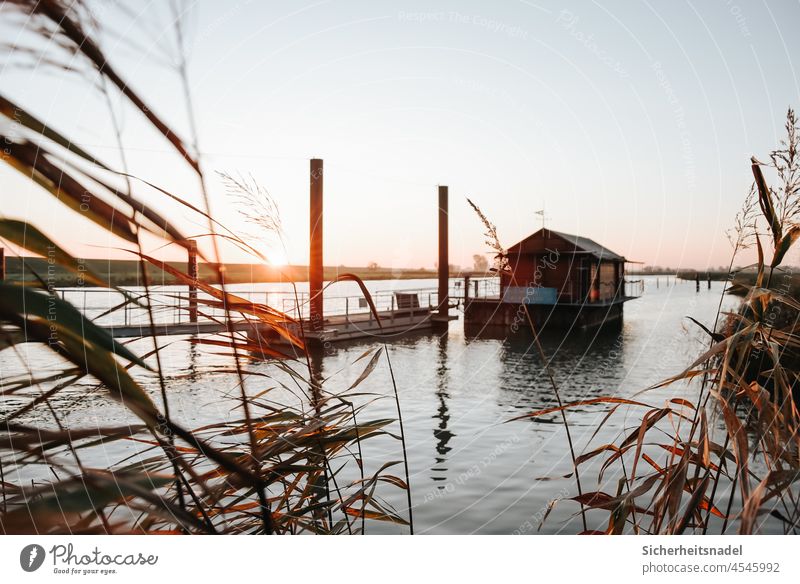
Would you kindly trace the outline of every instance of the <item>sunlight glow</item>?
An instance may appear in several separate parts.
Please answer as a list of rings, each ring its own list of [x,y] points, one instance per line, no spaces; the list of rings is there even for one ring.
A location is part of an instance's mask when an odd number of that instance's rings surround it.
[[[266,253],[268,260],[267,264],[271,266],[284,266],[288,265],[289,261],[287,255],[285,251],[281,249],[277,249],[267,254]]]

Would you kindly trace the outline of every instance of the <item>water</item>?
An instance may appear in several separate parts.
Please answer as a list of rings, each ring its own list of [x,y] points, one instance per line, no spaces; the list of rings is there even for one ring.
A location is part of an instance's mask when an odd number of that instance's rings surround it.
[[[397,380],[406,431],[416,530],[420,533],[535,533],[551,499],[576,496],[574,478],[562,478],[572,471],[564,428],[558,413],[531,420],[508,422],[512,417],[555,405],[553,392],[530,338],[466,338],[460,318],[443,334],[423,333],[391,342],[388,347]],[[617,330],[542,339],[564,402],[606,395],[629,397],[660,380],[683,370],[708,345],[708,336],[686,318],[690,315],[711,328],[721,296],[722,282],[696,291],[694,282],[684,282],[646,277],[644,296],[626,304],[623,325]],[[194,427],[234,415],[235,380],[213,369],[231,363],[212,348],[193,347],[182,338],[163,338],[162,342],[171,406],[185,425]],[[101,393],[85,386],[60,399],[69,400],[65,423],[74,426],[121,423],[130,419],[118,405],[103,398]],[[351,363],[376,342],[366,341],[330,347],[321,361],[323,375],[332,377],[325,386],[332,391],[345,389],[359,375],[365,363]],[[582,453],[609,406],[595,405],[572,410],[568,415],[576,450]],[[564,499],[555,506],[541,528],[542,533],[580,532],[576,503]],[[590,443],[594,446],[609,442],[638,425],[637,412],[624,405]],[[401,456],[399,444],[391,439],[365,444],[365,458],[372,467]],[[358,389],[388,395],[392,384],[384,361]],[[120,442],[84,461],[97,466],[111,463],[131,447]],[[691,395],[692,388],[676,386],[647,393],[639,398],[655,406],[684,391]],[[432,288],[435,281],[369,282],[370,290]],[[393,400],[383,399],[370,406],[371,418],[397,417]],[[583,474],[585,491],[602,490],[615,493],[616,484],[597,485],[596,472]],[[0,356],[0,372],[4,378],[17,369],[5,350]],[[387,485],[384,495],[400,510],[405,509],[403,496]],[[367,528],[370,533],[402,531],[398,526],[374,522]],[[130,347],[143,353],[151,348],[151,340],[134,341]],[[603,528],[606,512],[588,516],[594,527]],[[274,365],[256,362],[252,369],[275,374]],[[737,298],[723,297],[723,311],[737,306]],[[29,358],[53,361],[52,355],[37,356],[31,344]],[[155,381],[145,380],[150,389],[157,393]],[[262,289],[255,285],[239,289]]]

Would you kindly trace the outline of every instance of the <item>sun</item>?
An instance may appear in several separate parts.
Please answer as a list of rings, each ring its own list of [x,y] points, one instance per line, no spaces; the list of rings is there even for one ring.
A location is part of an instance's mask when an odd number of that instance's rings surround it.
[[[288,265],[289,261],[286,252],[283,250],[276,250],[268,253],[268,265],[279,267]]]

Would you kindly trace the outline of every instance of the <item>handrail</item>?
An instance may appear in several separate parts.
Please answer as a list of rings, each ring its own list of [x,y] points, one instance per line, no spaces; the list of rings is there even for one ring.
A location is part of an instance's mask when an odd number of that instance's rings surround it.
[[[88,318],[103,326],[146,326],[151,321],[145,304],[149,303],[156,325],[188,324],[190,311],[190,294],[189,290],[157,286],[145,292],[132,288],[124,291],[137,297],[141,305],[128,301],[119,290],[99,288],[64,288],[56,290],[56,294],[70,302]],[[434,287],[409,289],[380,289],[371,294],[377,311],[387,314],[388,321],[393,324],[397,318],[423,316],[438,308],[438,292]],[[265,304],[294,318],[309,319],[309,293],[304,291],[270,290],[251,291],[229,290],[233,294],[259,304]],[[347,324],[373,319],[369,305],[361,294],[341,295],[325,294],[323,307],[325,317],[343,317]],[[449,296],[456,304],[466,303],[470,298],[498,300],[500,296],[500,280],[496,277],[470,278],[466,281],[469,288],[465,289],[465,280],[451,277]],[[225,310],[206,303],[214,297],[197,291],[198,322],[224,321]],[[624,298],[634,298],[643,295],[643,281],[624,279],[621,286]],[[401,309],[395,297],[395,293],[416,294],[419,307]],[[244,319],[247,315],[233,309]]]
[[[144,326],[149,324],[149,313],[145,304],[150,304],[156,324],[180,324],[189,322],[190,292],[185,289],[177,289],[173,286],[153,286],[146,292],[133,288],[124,290],[137,298],[141,305],[126,301],[125,297],[119,290],[102,288],[62,288],[56,290],[56,294],[70,302],[88,318],[104,326]],[[229,292],[258,304],[266,304],[294,318],[308,318],[309,293],[305,291],[257,290],[243,291],[229,288]],[[391,313],[400,310],[395,298],[395,293],[418,294],[419,314],[425,314],[438,307],[438,292],[434,287],[429,288],[376,290],[371,297],[378,311]],[[362,318],[370,312],[369,305],[361,294],[337,295],[325,294],[324,299],[324,313],[326,317],[343,315],[348,322],[353,318]],[[499,294],[499,278],[476,278],[470,279],[468,297],[491,297]],[[225,311],[205,303],[214,298],[199,290],[196,295],[199,322],[225,318]],[[451,278],[450,297],[457,301],[465,298],[463,280]]]

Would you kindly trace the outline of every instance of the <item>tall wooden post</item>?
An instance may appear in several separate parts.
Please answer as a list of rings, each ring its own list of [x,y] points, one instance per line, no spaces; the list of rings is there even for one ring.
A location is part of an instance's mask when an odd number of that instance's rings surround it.
[[[323,159],[311,159],[310,164],[310,233],[309,266],[310,319],[312,331],[320,331],[323,327],[323,202]]]
[[[446,319],[449,313],[449,261],[448,238],[448,187],[440,185],[438,188],[438,223],[439,243],[438,266],[438,316]]]
[[[189,285],[189,320],[193,323],[197,322],[198,318],[197,289],[197,282],[199,278],[197,244],[196,240],[188,240],[188,268],[187,272],[193,283]]]
[[[324,323],[323,288],[323,159],[310,159],[309,268],[309,292],[310,296],[309,311],[311,332],[322,332]],[[312,336],[307,344],[311,381],[311,405],[319,416],[323,402],[322,397],[323,370],[322,366],[323,344],[319,336]],[[310,493],[312,503],[319,503],[323,501],[328,491],[327,472],[321,481],[316,481]],[[325,452],[321,442],[318,447],[312,447],[309,461],[313,464],[324,464]],[[325,522],[325,510],[321,508],[314,512],[314,519]]]

